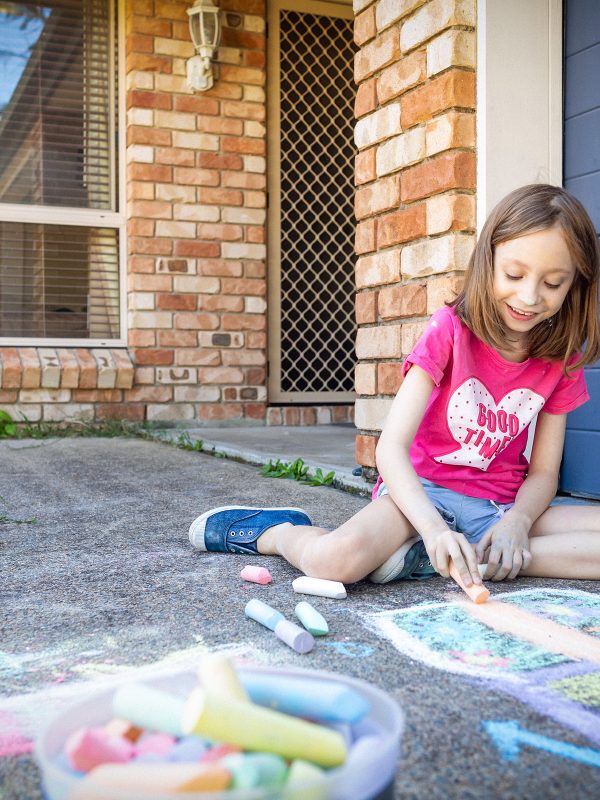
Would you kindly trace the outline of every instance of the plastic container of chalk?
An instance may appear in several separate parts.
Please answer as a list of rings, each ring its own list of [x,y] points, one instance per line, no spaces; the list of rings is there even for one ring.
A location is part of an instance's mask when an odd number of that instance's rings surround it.
[[[255,673],[266,676],[321,680],[343,685],[361,694],[370,703],[370,712],[353,727],[353,740],[345,763],[339,767],[327,770],[318,782],[290,788],[265,788],[239,789],[211,792],[159,793],[98,789],[86,791],[86,800],[167,800],[253,800],[367,800],[392,800],[394,781],[404,726],[404,715],[397,703],[383,691],[363,681],[337,674],[313,670],[236,665],[238,674]],[[81,779],[63,768],[60,759],[67,738],[79,728],[102,725],[110,719],[112,696],[118,687],[113,685],[64,711],[49,723],[36,742],[35,755],[41,770],[46,800],[68,800],[76,791],[81,792]],[[147,685],[168,691],[184,699],[198,683],[197,674],[191,670],[143,680]],[[359,754],[360,747],[353,752],[357,742],[377,736],[377,746]]]

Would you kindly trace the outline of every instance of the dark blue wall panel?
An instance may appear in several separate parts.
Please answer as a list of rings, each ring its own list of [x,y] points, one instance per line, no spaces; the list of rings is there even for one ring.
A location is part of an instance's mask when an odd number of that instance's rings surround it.
[[[565,12],[564,149],[564,186],[580,199],[590,214],[597,230],[600,234],[600,0],[566,0],[564,7]],[[585,371],[591,400],[569,415],[563,461],[561,471],[561,490],[569,493],[600,498],[600,362]]]

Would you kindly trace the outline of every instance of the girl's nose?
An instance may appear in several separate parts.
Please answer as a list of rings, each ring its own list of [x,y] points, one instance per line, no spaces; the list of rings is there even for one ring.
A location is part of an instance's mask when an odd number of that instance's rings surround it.
[[[537,285],[524,285],[519,288],[518,296],[520,301],[527,306],[535,306],[539,301],[539,293]]]

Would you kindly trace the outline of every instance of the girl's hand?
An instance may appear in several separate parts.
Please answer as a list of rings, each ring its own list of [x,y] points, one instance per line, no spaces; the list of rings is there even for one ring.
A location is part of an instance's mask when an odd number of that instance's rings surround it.
[[[458,571],[465,585],[470,586],[474,584],[482,585],[482,581],[478,570],[476,552],[463,534],[447,529],[429,537],[424,542],[432,565],[437,572],[444,577],[450,577],[449,568],[450,559]]]
[[[500,581],[506,579],[511,580],[515,579],[521,570],[527,568],[531,561],[531,554],[528,548],[528,527],[525,522],[507,512],[496,524],[489,529],[476,546],[477,557],[480,563],[487,563],[488,567],[484,576],[486,580]]]

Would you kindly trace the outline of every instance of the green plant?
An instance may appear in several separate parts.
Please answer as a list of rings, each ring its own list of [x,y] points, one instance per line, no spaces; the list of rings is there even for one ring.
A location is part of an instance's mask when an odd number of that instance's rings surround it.
[[[188,432],[184,432],[179,435],[175,441],[175,444],[178,448],[192,451],[201,452],[204,444],[203,440],[199,439],[195,441],[192,440]]]
[[[28,438],[39,439],[61,437],[100,437],[105,438],[126,436],[131,437],[140,435],[143,424],[131,422],[127,420],[107,420],[100,422],[89,422],[83,421],[79,422],[59,423],[41,421],[35,422],[30,421],[25,415],[21,413],[22,420],[17,427],[14,435],[18,438]]]
[[[17,427],[10,414],[4,410],[0,410],[0,438],[10,437],[16,435]]]
[[[313,486],[319,486],[321,485],[328,486],[332,485],[335,475],[335,471],[329,471],[328,473],[324,474],[321,468],[317,468],[314,475],[309,475],[308,485]]]
[[[310,473],[309,468],[300,457],[291,462],[284,462],[278,459],[274,462],[271,460],[261,468],[261,475],[265,477],[281,478],[292,479],[310,486],[332,485],[335,473],[331,471],[326,474],[318,467],[314,474]]]

